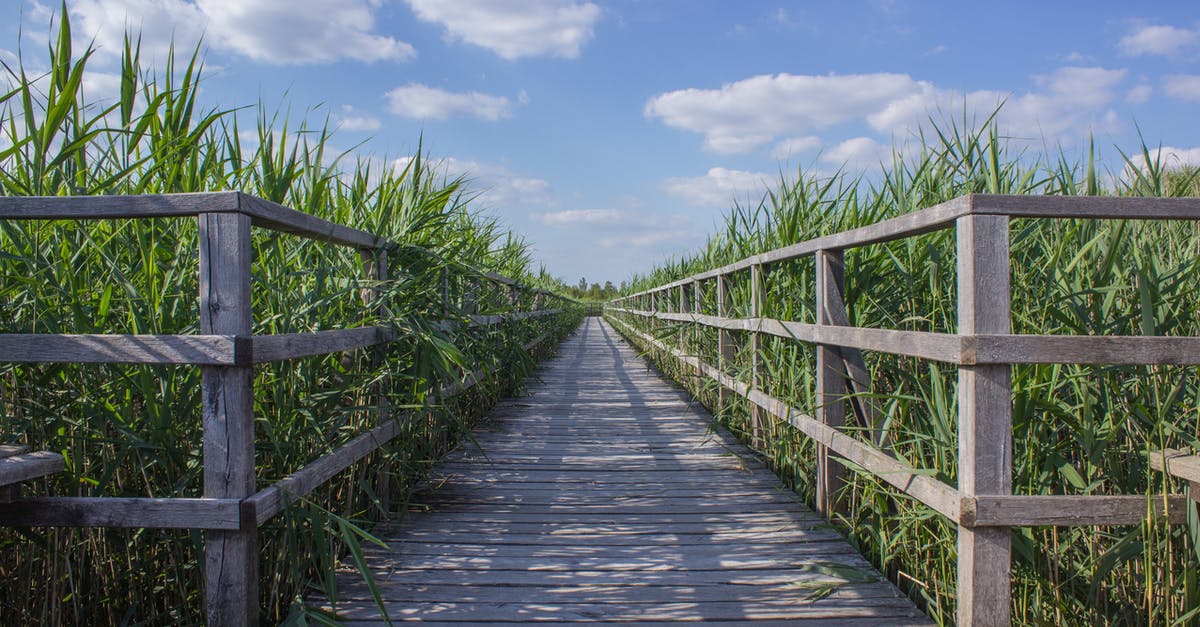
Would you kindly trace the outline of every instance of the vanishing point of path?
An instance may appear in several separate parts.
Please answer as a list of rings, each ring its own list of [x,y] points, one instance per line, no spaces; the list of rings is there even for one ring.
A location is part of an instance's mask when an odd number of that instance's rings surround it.
[[[436,466],[431,480],[397,528],[384,532],[389,548],[367,547],[367,556],[391,619],[436,622],[591,622],[758,621],[828,625],[925,625],[930,621],[732,437],[714,429],[707,411],[654,371],[601,319],[592,317],[561,345],[558,356],[546,362],[526,395],[501,401],[475,436]],[[354,571],[340,572],[338,613],[353,624],[383,620],[365,585]]]

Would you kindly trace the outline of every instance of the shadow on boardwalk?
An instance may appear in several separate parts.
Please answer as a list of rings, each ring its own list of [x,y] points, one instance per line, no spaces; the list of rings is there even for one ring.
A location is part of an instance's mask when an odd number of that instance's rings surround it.
[[[823,625],[927,625],[929,620],[729,435],[711,431],[711,415],[654,372],[600,318],[589,318],[542,369],[528,396],[501,401],[474,439],[446,457],[400,526],[384,534],[389,548],[371,547],[367,556],[392,619],[443,622],[539,622],[808,621]],[[355,571],[340,572],[338,614],[353,624],[383,620],[367,588]]]

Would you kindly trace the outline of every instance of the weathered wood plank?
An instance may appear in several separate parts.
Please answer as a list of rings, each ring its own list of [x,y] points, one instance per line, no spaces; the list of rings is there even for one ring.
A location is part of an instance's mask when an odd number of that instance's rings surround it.
[[[1161,451],[1153,451],[1148,454],[1149,463],[1153,469],[1184,479],[1194,482],[1200,482],[1200,455],[1189,453],[1175,449],[1165,449]]]
[[[312,332],[253,336],[253,363],[261,363],[300,358],[338,352],[357,350],[379,345],[396,339],[396,333],[390,328],[378,326]]]
[[[29,527],[49,526],[56,527],[168,528],[235,531],[254,525],[252,520],[243,520],[240,500],[233,499],[191,498],[63,497],[32,497],[16,500],[0,509],[0,526]]]
[[[60,454],[46,451],[37,451],[0,457],[0,486],[4,486],[59,472],[65,469],[64,457]]]
[[[963,499],[961,524],[968,527],[1128,525],[1141,523],[1149,516],[1166,516],[1172,524],[1186,523],[1188,501],[1183,496],[1169,495],[1105,495],[1083,496],[1051,495],[1018,496],[1013,495],[980,495]]]
[[[687,587],[695,616],[734,620],[760,614],[768,620],[838,620],[851,614],[872,625],[927,621],[832,530],[727,433],[715,431],[704,409],[648,371],[607,325],[593,318],[563,348],[528,396],[500,402],[480,435],[444,460],[389,529],[381,531],[390,548],[364,547],[393,620],[514,621],[678,618],[666,593]],[[352,592],[337,607],[343,619],[378,617],[366,588],[346,569],[340,575],[339,589]],[[683,291],[684,308],[699,308],[693,284]],[[718,586],[725,592],[703,595],[696,586]],[[829,573],[863,573],[846,582]]]
[[[206,366],[201,368],[203,449],[203,497],[240,500],[253,494],[255,481],[253,394],[253,367],[247,364],[238,366]],[[208,213],[199,215],[199,283],[200,325],[202,333],[248,337],[252,334],[251,289],[251,224],[248,216],[234,213]],[[211,625],[256,625],[258,620],[258,566],[257,527],[236,531],[210,530],[205,532],[205,568],[206,622]]]
[[[89,334],[13,334],[0,334],[0,361],[31,363],[89,363],[235,365],[239,358],[248,359],[248,355],[239,355],[236,339],[229,335],[111,335]]]
[[[22,454],[27,452],[30,450],[28,446],[20,445],[0,445],[0,459]]]
[[[1012,431],[1011,366],[1003,365],[961,365],[958,386],[959,492],[965,499],[987,495],[1009,496],[1012,491]],[[958,332],[965,335],[984,334],[1006,334],[1011,332],[1010,291],[1009,218],[1005,216],[983,216],[969,215],[957,220],[957,246]],[[957,578],[958,586],[957,624],[961,626],[1008,626],[1011,620],[1011,531],[1006,527],[969,527],[960,523],[958,530]]]

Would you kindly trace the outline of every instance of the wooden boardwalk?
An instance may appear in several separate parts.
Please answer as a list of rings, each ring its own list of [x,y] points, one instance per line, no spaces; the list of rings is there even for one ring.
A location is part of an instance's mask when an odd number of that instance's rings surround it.
[[[435,622],[590,622],[761,621],[791,624],[802,621],[823,625],[929,625],[929,620],[728,434],[713,430],[711,415],[655,372],[600,318],[589,318],[545,366],[526,396],[501,401],[472,441],[450,454],[436,469],[432,481],[397,527],[383,533],[389,548],[367,547],[367,556],[391,619]],[[383,621],[365,585],[351,568],[340,572],[338,614],[353,625]]]

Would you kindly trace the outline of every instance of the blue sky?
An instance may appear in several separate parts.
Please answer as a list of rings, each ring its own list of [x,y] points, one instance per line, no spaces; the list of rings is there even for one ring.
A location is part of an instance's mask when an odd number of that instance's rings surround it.
[[[619,281],[666,258],[696,249],[735,199],[754,199],[782,173],[874,170],[893,142],[910,138],[922,120],[939,110],[988,112],[1002,98],[1001,130],[1040,150],[1044,144],[1076,151],[1091,132],[1108,163],[1119,169],[1118,151],[1138,148],[1137,126],[1151,146],[1162,145],[1168,160],[1200,165],[1200,13],[1195,2],[789,2],[674,0],[140,0],[74,0],[67,3],[81,46],[93,40],[98,49],[88,90],[96,99],[114,93],[118,46],[126,24],[141,29],[144,53],[160,60],[171,38],[186,49],[203,33],[208,69],[203,96],[212,107],[263,103],[318,122],[329,116],[338,127],[334,144],[377,159],[403,159],[412,153],[423,133],[425,146],[449,173],[470,175],[482,205],[533,244],[536,258],[568,283]],[[21,27],[26,66],[39,64],[56,3],[9,0],[0,7],[0,58],[12,61]]]

